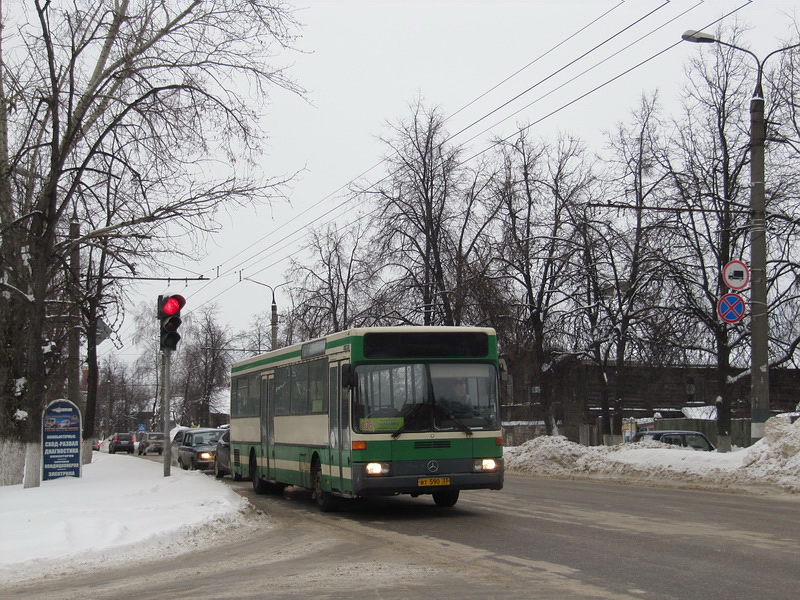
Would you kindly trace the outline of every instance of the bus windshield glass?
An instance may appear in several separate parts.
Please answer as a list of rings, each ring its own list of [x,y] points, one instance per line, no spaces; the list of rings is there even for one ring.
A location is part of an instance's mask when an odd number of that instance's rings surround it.
[[[493,365],[456,363],[404,363],[400,364],[360,365],[355,369],[356,383],[353,404],[353,429],[361,433],[402,433],[469,430],[496,430],[500,428],[496,370]]]

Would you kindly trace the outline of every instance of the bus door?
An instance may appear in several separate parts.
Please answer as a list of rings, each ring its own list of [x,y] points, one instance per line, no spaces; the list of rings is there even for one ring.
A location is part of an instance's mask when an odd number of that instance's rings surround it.
[[[329,401],[331,473],[332,485],[333,490],[343,491],[345,483],[345,463],[349,455],[349,446],[348,413],[346,400],[347,396],[341,385],[341,366],[344,362],[330,363],[329,372]]]
[[[262,464],[266,478],[274,478],[272,454],[274,439],[274,372],[270,372],[263,376],[261,380],[261,402],[262,400],[261,412],[260,435],[263,460]]]

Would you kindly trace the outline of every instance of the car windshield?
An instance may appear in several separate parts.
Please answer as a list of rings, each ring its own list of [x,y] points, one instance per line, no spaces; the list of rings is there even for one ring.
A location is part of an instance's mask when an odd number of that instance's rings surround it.
[[[212,431],[201,434],[195,434],[193,437],[193,445],[206,445],[215,444],[218,440],[221,435],[221,431]]]
[[[361,365],[356,368],[357,377],[353,408],[353,426],[356,431],[367,433],[391,433],[441,431],[499,429],[499,412],[496,371],[493,365],[484,364],[441,363]]]
[[[711,449],[709,443],[702,435],[696,434],[686,434],[686,446],[696,450],[707,451]]]

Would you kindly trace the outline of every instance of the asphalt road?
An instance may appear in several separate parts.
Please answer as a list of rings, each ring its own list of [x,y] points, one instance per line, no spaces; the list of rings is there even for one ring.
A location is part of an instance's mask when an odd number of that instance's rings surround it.
[[[393,600],[436,599],[608,598],[621,599],[796,599],[800,558],[800,500],[640,487],[609,483],[553,480],[507,475],[505,490],[464,492],[455,508],[437,508],[429,497],[403,497],[346,503],[337,513],[320,514],[305,490],[290,488],[281,496],[254,496],[249,482],[223,481],[250,499],[261,514],[254,515],[250,532],[238,532],[212,547],[191,554],[22,586],[1,592],[4,599],[144,598],[179,599],[321,599],[348,598]]]

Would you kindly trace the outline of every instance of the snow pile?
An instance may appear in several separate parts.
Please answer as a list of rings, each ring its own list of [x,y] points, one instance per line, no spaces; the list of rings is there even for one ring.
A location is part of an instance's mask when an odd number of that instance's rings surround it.
[[[746,457],[743,461],[742,467],[745,472],[754,472],[759,476],[768,478],[775,481],[779,486],[794,487],[793,491],[798,491],[797,480],[800,475],[800,419],[791,424],[788,418],[775,418],[767,420],[764,438],[748,450]]]
[[[650,441],[609,446],[586,447],[569,441],[562,436],[536,438],[518,447],[505,448],[506,469],[511,473],[527,473],[550,477],[575,478],[585,477],[614,480],[645,482],[651,484],[712,489],[765,490],[774,489],[791,493],[800,493],[800,419],[792,425],[788,419],[776,418],[769,419],[766,425],[764,438],[749,448],[727,453],[693,451]]]

